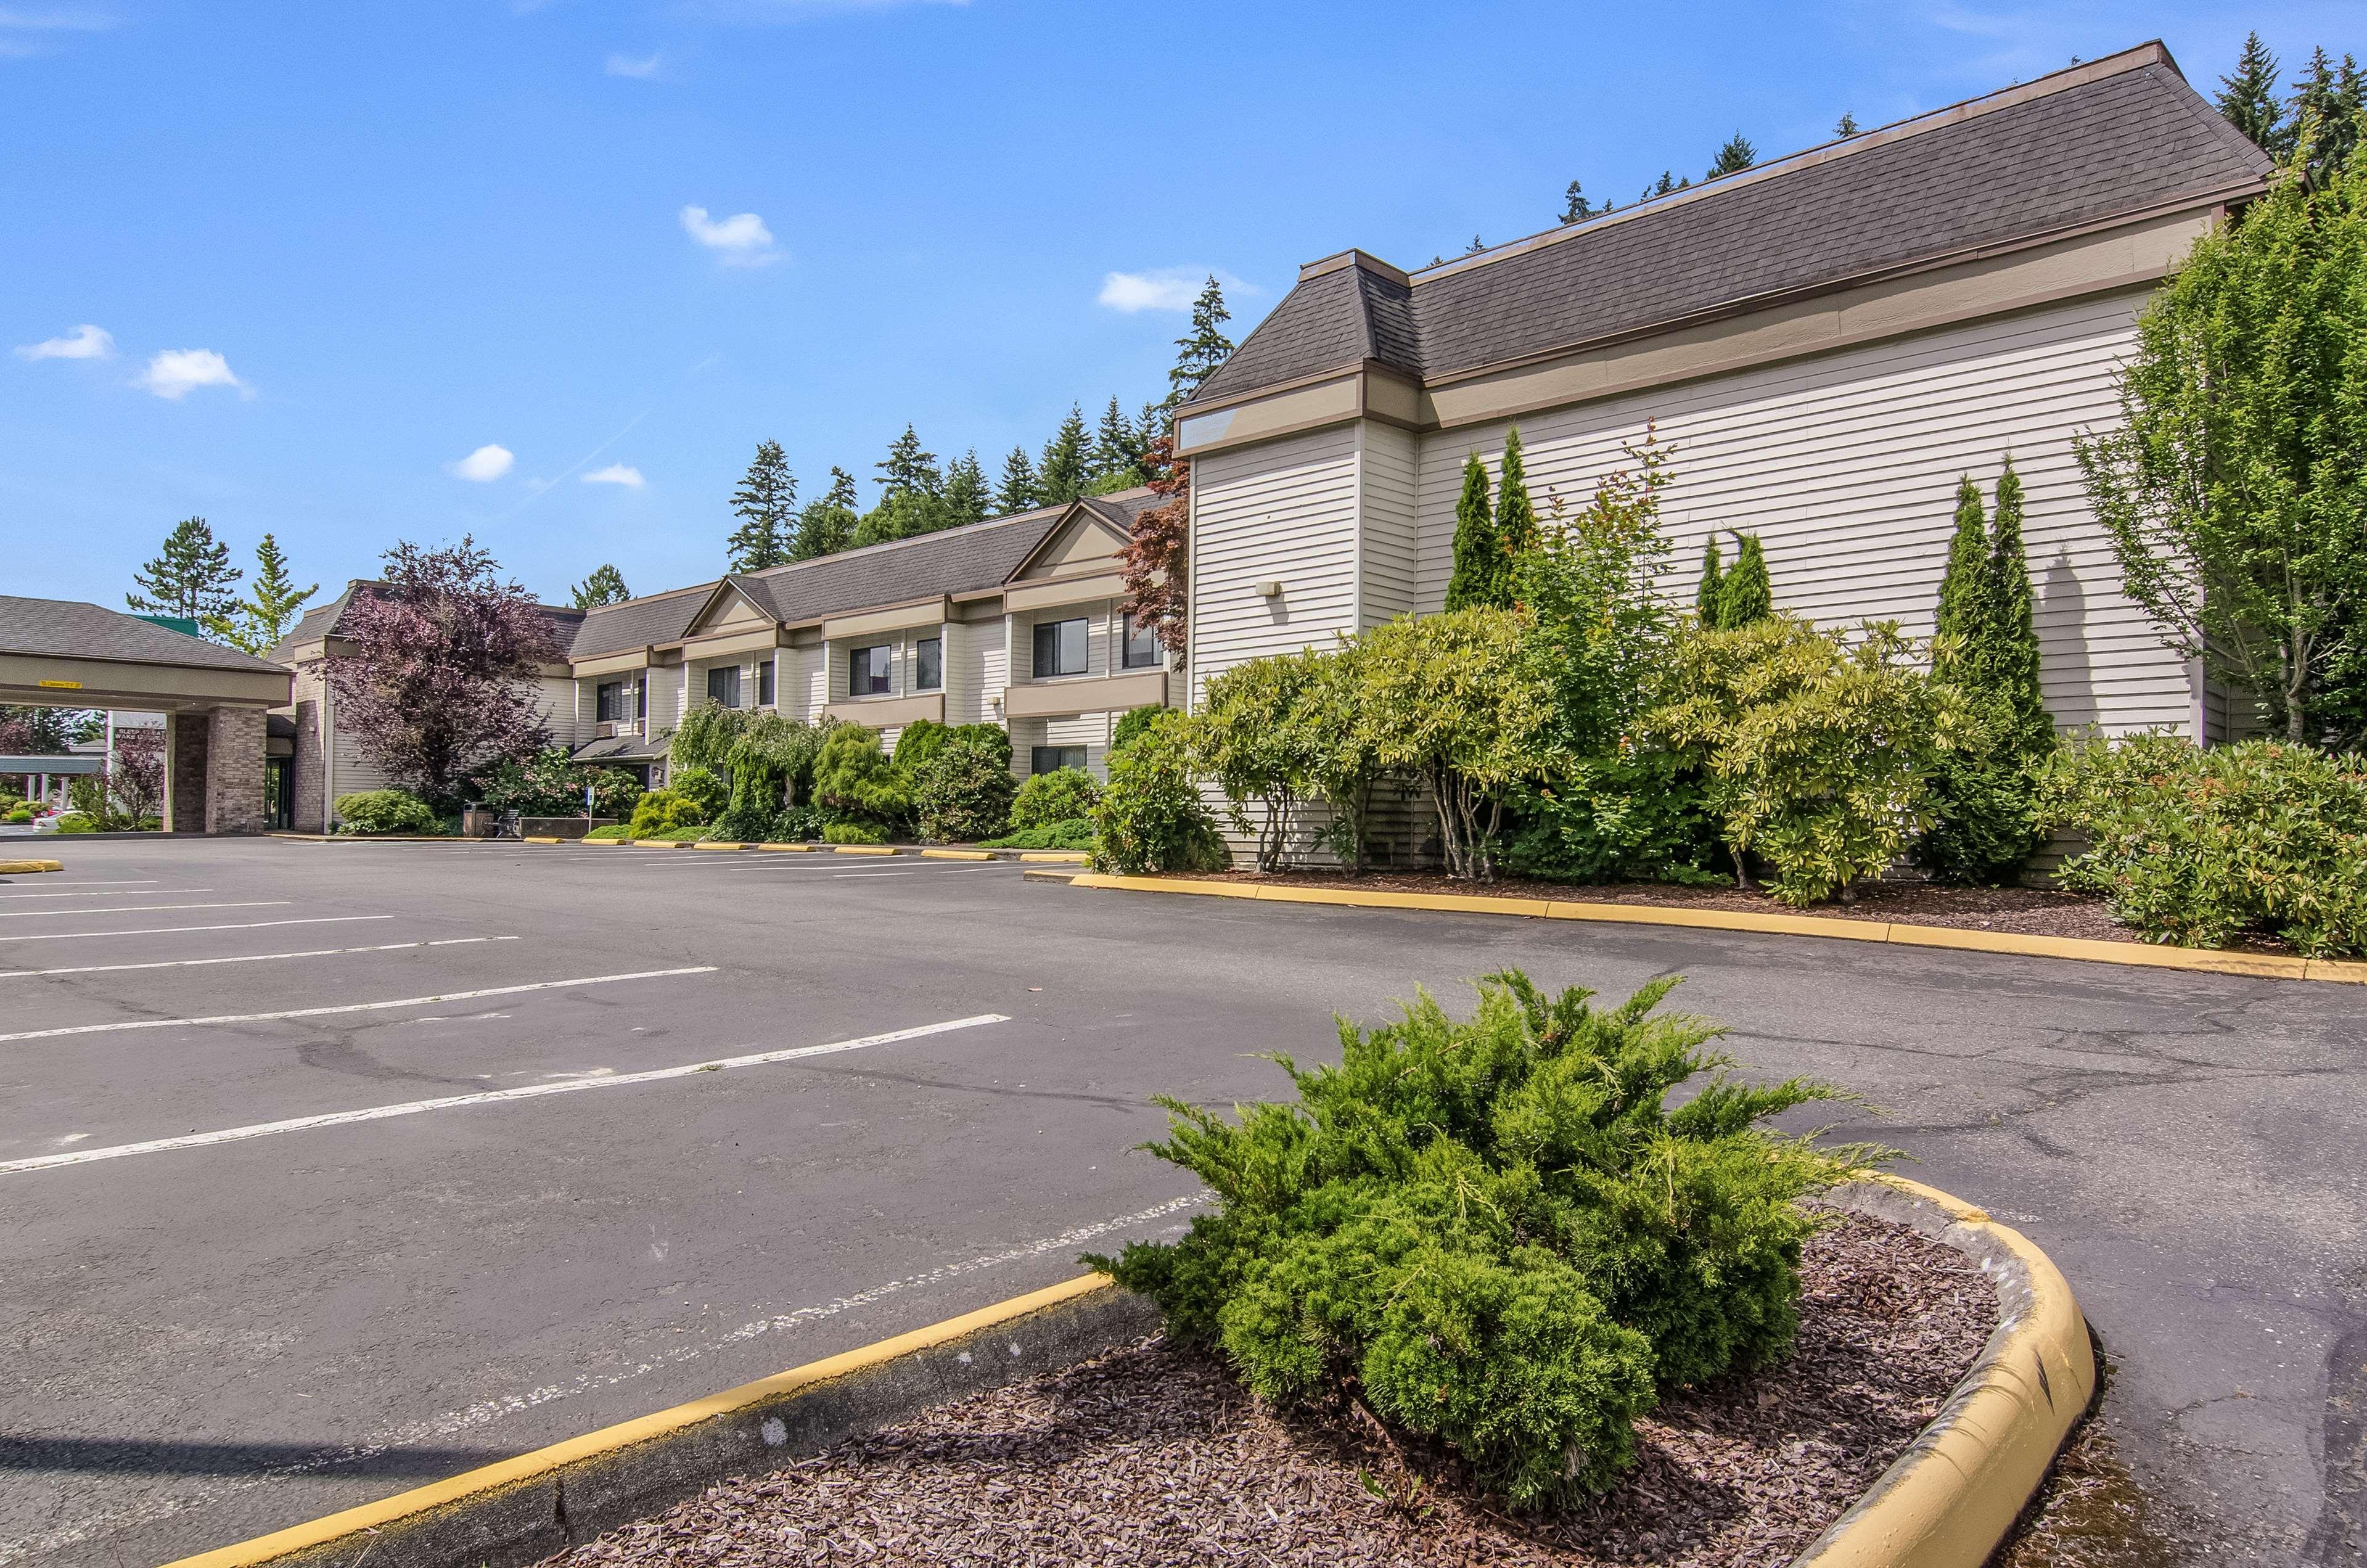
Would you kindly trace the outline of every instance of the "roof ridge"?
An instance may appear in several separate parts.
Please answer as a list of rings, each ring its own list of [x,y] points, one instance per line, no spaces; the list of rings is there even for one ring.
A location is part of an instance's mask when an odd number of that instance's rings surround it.
[[[2183,82],[2183,74],[2157,38],[2112,54],[1896,120],[1850,137],[1831,140],[1752,167],[1632,205],[1613,213],[1561,225],[1470,255],[1408,273],[1413,289],[1646,216],[1660,213],[1743,187],[1817,167],[2112,77],[2165,63]]]
[[[753,579],[769,579],[798,570],[926,541],[983,528],[998,527],[1065,512],[1075,502],[1066,502],[994,517],[956,527],[822,554],[763,569],[746,575]]]

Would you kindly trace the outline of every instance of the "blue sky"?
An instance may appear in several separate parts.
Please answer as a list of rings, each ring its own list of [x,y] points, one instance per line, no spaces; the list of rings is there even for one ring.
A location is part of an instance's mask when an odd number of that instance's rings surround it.
[[[546,597],[607,560],[641,593],[706,579],[720,569],[729,494],[760,438],[780,439],[807,494],[839,463],[864,478],[909,419],[941,457],[975,446],[991,474],[1014,442],[1037,448],[1072,400],[1093,416],[1114,391],[1130,409],[1162,392],[1189,279],[1228,278],[1237,338],[1289,288],[1297,264],[1353,244],[1407,267],[1549,226],[1569,179],[1624,205],[1665,166],[1696,176],[1738,128],[1768,157],[1822,141],[1843,110],[1868,127],[2159,36],[2207,92],[2253,27],[2287,60],[2363,43],[2348,5],[1546,5],[866,3],[820,0],[163,6],[137,0],[0,0],[0,591],[116,603],[173,521],[203,514],[243,563],[272,530],[306,582],[366,575],[391,540],[476,538]]]

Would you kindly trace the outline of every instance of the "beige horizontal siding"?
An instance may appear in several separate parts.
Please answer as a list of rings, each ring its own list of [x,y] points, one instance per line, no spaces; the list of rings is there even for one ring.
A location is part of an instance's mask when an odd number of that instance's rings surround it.
[[[1195,704],[1210,677],[1249,659],[1331,642],[1335,633],[1355,630],[1358,597],[1356,522],[1358,437],[1354,426],[1343,426],[1204,459],[1195,464],[1193,496],[1194,558],[1191,578],[1192,692]],[[1254,585],[1264,580],[1279,581],[1285,591],[1275,601],[1258,597]]]
[[[1360,426],[1361,592],[1358,628],[1368,628],[1413,611],[1418,603],[1419,551],[1418,506],[1419,452],[1417,437],[1409,431],[1368,421]]]

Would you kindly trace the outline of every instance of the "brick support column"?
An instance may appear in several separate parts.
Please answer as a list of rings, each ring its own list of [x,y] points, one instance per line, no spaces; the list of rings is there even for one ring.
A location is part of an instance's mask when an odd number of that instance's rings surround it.
[[[206,800],[210,721],[205,712],[176,712],[168,715],[165,828],[172,833],[202,833],[206,831]]]
[[[219,708],[211,710],[204,789],[205,831],[210,834],[248,835],[264,832],[267,824],[266,779],[266,714],[260,709]]]
[[[299,698],[294,709],[296,730],[291,764],[294,778],[291,828],[300,833],[324,833],[321,704],[317,697],[304,696],[305,683],[300,673],[297,684]]]

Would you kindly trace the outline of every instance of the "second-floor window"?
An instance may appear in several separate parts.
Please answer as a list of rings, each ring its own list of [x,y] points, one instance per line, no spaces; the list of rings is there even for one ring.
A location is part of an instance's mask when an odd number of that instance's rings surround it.
[[[887,695],[891,689],[892,644],[882,644],[851,650],[848,664],[849,696],[854,697]]]
[[[776,659],[768,659],[758,665],[758,705],[767,707],[774,706],[776,701]]]
[[[1162,652],[1154,622],[1128,611],[1122,618],[1123,642],[1122,665],[1127,669],[1150,668],[1159,666]]]
[[[915,644],[913,688],[917,691],[935,691],[943,688],[942,639],[938,638],[919,639]]]
[[[625,681],[599,682],[596,687],[596,718],[599,722],[625,722],[631,715],[629,707]]]
[[[1071,619],[1036,622],[1033,628],[1033,676],[1039,678],[1086,674],[1089,661],[1089,620],[1083,617]]]
[[[707,695],[708,699],[724,707],[735,709],[740,706],[741,684],[741,670],[738,665],[710,669],[707,675]]]

